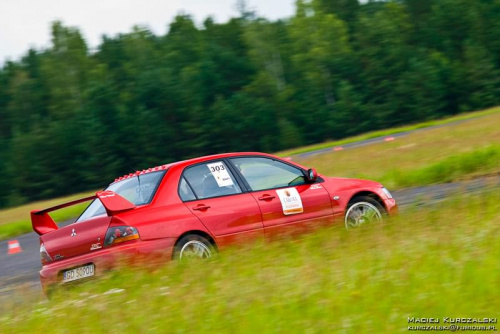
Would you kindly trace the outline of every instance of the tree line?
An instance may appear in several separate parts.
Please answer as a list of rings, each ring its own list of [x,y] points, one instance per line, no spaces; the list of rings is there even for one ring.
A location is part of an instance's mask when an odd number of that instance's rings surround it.
[[[224,23],[216,23],[210,17],[198,26],[189,15],[177,15],[165,35],[155,35],[145,27],[135,27],[131,32],[103,38],[96,50],[90,50],[78,29],[54,21],[51,28],[52,42],[50,48],[39,50],[31,49],[19,60],[6,62],[0,70],[0,207],[101,187],[119,175],[156,165],[202,155],[230,151],[274,151],[348,136],[367,131],[493,106],[500,102],[500,7],[496,0],[425,0],[371,1],[362,4],[355,0],[297,0],[294,17],[270,22],[241,5],[239,15]]]

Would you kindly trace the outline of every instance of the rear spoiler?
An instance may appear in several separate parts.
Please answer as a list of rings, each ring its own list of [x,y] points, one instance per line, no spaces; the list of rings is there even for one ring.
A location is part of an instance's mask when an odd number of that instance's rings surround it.
[[[42,210],[35,210],[31,211],[31,218],[33,230],[40,236],[58,229],[58,227],[52,218],[47,214],[50,212],[98,198],[105,208],[108,216],[112,216],[118,213],[135,208],[135,205],[126,199],[112,191],[101,191],[96,193],[95,195],[79,199],[55,206]]]

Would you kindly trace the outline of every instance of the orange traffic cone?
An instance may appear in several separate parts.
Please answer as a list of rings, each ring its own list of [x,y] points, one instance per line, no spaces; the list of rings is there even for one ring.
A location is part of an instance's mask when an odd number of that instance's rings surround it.
[[[22,252],[22,250],[18,241],[19,240],[12,240],[8,242],[8,255],[9,255]]]

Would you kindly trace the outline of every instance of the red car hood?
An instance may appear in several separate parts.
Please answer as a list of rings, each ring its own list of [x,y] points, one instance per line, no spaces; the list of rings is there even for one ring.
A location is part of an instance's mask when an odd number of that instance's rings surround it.
[[[374,181],[358,179],[349,178],[329,177],[322,176],[325,180],[327,182],[334,184],[339,190],[357,188],[379,188],[383,185]]]

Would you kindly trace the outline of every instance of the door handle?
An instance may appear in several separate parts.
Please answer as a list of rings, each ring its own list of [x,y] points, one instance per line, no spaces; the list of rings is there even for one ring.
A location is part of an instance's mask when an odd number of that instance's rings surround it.
[[[264,195],[258,198],[260,200],[270,200],[275,198],[275,196],[266,194],[267,195]]]
[[[202,204],[201,204],[197,206],[192,208],[194,210],[205,210],[210,208],[210,206]]]

